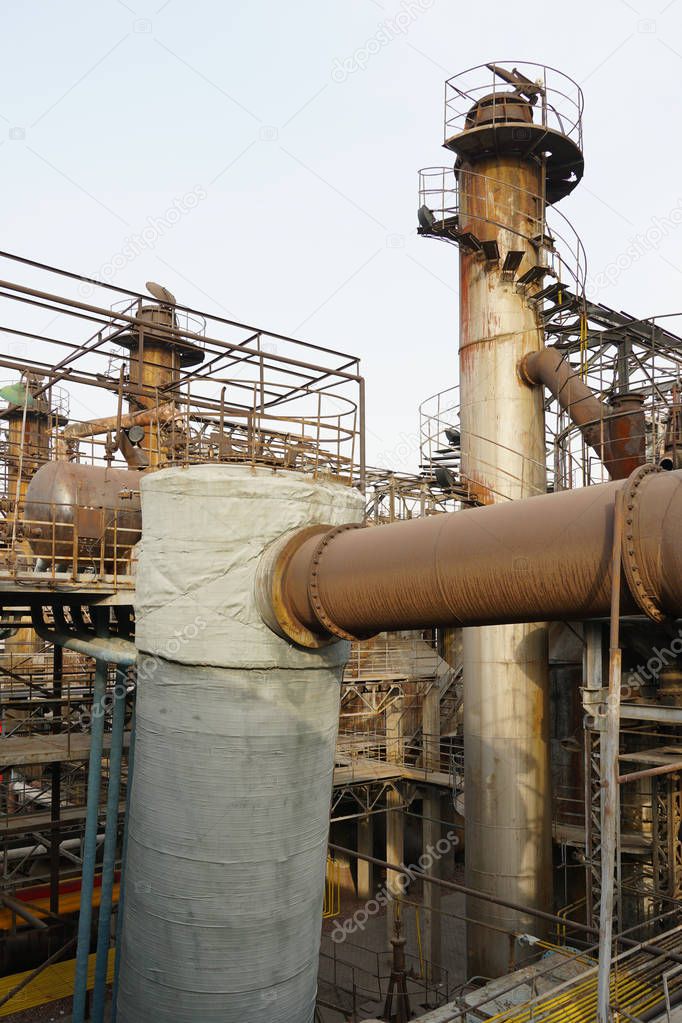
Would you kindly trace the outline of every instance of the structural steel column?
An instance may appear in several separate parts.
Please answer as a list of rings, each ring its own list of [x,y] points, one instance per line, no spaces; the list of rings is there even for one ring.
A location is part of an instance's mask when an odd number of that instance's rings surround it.
[[[391,863],[402,864],[404,859],[404,816],[401,808],[402,800],[398,791],[391,789],[387,794],[386,835],[386,860]],[[402,873],[398,871],[387,869],[386,876],[386,888],[391,899],[400,900],[404,893],[402,885]],[[391,949],[390,940],[394,937],[395,903],[390,901],[387,912],[387,949]]]
[[[461,229],[498,244],[501,263],[492,267],[476,254],[462,250],[460,260],[460,414],[463,474],[474,483],[484,504],[532,496],[546,492],[542,391],[524,386],[516,372],[521,358],[544,345],[535,310],[501,268],[508,251],[523,251],[519,275],[538,262],[537,252],[527,239],[544,235],[541,165],[535,160],[502,155],[462,165],[459,175]],[[547,637],[544,625],[522,624],[463,630],[466,827],[466,884],[515,902],[549,911],[551,907],[551,845]],[[484,925],[515,931],[537,931],[537,920],[469,898],[466,915],[481,923],[468,925],[468,973],[494,977],[508,970],[510,945],[503,934]],[[519,559],[518,573],[524,572],[523,559]]]
[[[423,887],[422,943],[425,957],[430,965],[428,980],[432,983],[437,983],[440,978],[440,965],[442,961],[441,918],[441,889],[439,885],[426,882]],[[425,874],[440,879],[440,855],[436,848],[441,836],[441,817],[440,794],[437,788],[429,786],[423,800],[423,853],[426,865]]]
[[[438,679],[433,679],[424,694],[422,702],[422,729],[424,748],[424,765],[427,770],[437,771],[441,770],[440,761],[440,736],[441,732],[440,715],[440,707],[441,691]]]
[[[425,883],[423,887],[422,943],[425,957],[431,965],[429,980],[433,983],[438,983],[440,971],[438,967],[442,960],[440,904],[440,889],[438,885]],[[427,771],[442,771],[440,759],[440,685],[438,679],[434,679],[424,694],[422,705],[422,733],[424,740],[424,766]],[[422,851],[427,874],[440,878],[440,856],[436,849],[441,833],[440,793],[436,787],[428,785],[423,798]]]
[[[386,861],[402,865],[404,858],[404,816],[402,810],[402,797],[396,789],[391,789],[387,794],[386,835]],[[398,696],[386,710],[386,755],[389,762],[402,763],[404,759],[403,717],[404,697]],[[400,899],[403,894],[401,872],[387,869],[386,882],[387,891],[391,899]],[[387,909],[387,949],[391,949],[391,939],[394,935],[395,907],[392,901]]]

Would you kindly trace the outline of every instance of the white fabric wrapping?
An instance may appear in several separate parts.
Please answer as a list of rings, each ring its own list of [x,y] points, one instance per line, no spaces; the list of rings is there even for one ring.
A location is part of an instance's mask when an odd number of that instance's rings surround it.
[[[331,788],[339,704],[339,680],[348,645],[340,642],[319,652],[301,650],[274,635],[260,620],[253,592],[257,561],[267,545],[292,528],[323,522],[338,524],[360,520],[364,503],[357,492],[337,484],[314,481],[295,474],[243,467],[207,466],[166,470],[144,478],[142,486],[143,532],[136,591],[137,643],[140,649],[136,755],[131,807],[118,1016],[120,1023],[309,1023],[313,1021]]]

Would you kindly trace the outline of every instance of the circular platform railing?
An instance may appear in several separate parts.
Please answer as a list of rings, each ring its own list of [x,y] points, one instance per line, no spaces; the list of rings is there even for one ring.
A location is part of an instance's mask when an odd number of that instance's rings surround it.
[[[582,150],[583,146],[582,120],[584,104],[583,94],[578,84],[570,77],[550,66],[532,62],[496,61],[470,68],[449,78],[445,83],[444,140],[448,140],[470,127],[469,119],[473,105],[488,97],[507,97],[515,92],[530,104],[533,114],[533,122],[570,139]],[[496,113],[505,111],[504,104],[491,102],[490,123],[495,124]]]

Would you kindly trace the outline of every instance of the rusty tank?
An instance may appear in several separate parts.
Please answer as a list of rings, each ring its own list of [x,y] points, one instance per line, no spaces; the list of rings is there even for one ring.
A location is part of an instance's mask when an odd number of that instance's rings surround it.
[[[141,473],[126,469],[56,461],[45,464],[36,473],[28,486],[23,520],[25,534],[34,555],[54,572],[89,571],[99,574],[125,571],[130,560],[132,548],[140,538],[141,522],[139,489]]]

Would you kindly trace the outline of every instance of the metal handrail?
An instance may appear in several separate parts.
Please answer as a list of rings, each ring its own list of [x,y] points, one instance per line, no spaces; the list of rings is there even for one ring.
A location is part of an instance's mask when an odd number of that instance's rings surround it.
[[[583,145],[582,120],[584,105],[584,97],[580,86],[570,77],[550,66],[533,62],[501,60],[470,68],[447,79],[445,85],[444,141],[463,130],[468,115],[476,101],[488,95],[510,95],[510,86],[500,80],[492,69],[492,65],[512,67],[534,82],[540,84],[542,91],[540,107],[541,124],[573,140],[582,151]]]
[[[581,239],[571,222],[560,210],[550,205],[544,212],[552,244],[551,249],[543,245],[548,271],[558,282],[563,283],[580,295],[584,294],[587,280],[587,255]],[[442,228],[460,215],[460,187],[457,172],[451,166],[422,168],[419,172],[419,206],[426,206],[435,217],[435,223],[440,228],[435,237],[443,237]],[[482,214],[477,219],[469,215],[468,219],[474,226],[486,224],[514,233],[529,246],[537,245],[537,239],[531,234],[525,234],[496,219],[493,212],[497,208],[490,198],[490,186],[503,185],[507,193],[523,207],[527,206],[529,198],[535,201],[540,208],[544,204],[541,196],[507,182],[499,182],[494,177],[467,169],[467,188],[478,185],[480,192],[478,199],[486,211],[491,204],[491,215]],[[554,242],[559,242],[567,256],[559,251]]]
[[[484,477],[489,472],[494,471],[495,476],[514,487],[528,488],[528,481],[537,478],[538,461],[515,449],[486,437],[470,433],[469,438],[478,442],[475,460],[470,452],[466,450],[467,474],[458,467],[455,475],[465,484],[476,484],[479,474]],[[447,464],[439,455],[439,451],[448,445],[445,436],[445,429],[460,430],[459,407],[459,384],[424,399],[419,408],[421,457],[422,464],[432,468],[438,464]],[[501,453],[506,459],[512,459],[518,463],[518,472],[513,472],[499,464],[504,460],[496,456]],[[510,495],[499,487],[489,489],[496,499],[510,499]],[[491,445],[491,459],[483,458],[480,453],[480,444]],[[461,462],[462,448],[453,450],[453,457]],[[543,464],[542,469],[551,469]]]

